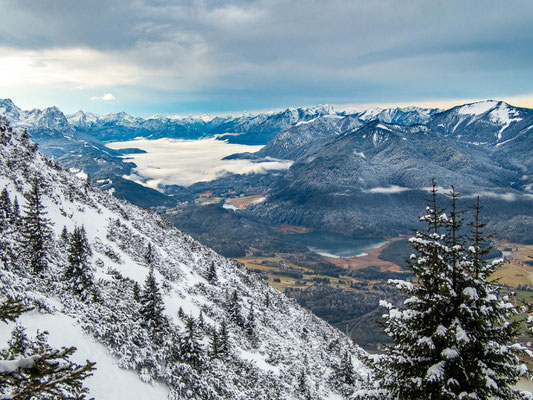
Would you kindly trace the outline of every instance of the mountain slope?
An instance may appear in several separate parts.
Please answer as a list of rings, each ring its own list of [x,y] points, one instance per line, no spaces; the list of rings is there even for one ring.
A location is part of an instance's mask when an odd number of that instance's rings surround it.
[[[453,185],[464,194],[465,207],[470,199],[480,194],[492,230],[497,227],[500,236],[527,242],[533,241],[533,225],[531,183],[532,170],[526,160],[531,160],[531,146],[522,148],[521,154],[513,155],[518,149],[504,153],[515,141],[525,146],[531,139],[529,132],[519,131],[512,136],[505,131],[506,141],[489,146],[460,140],[454,136],[435,132],[432,127],[423,125],[403,126],[372,121],[353,131],[324,138],[316,142],[300,156],[271,189],[267,201],[252,208],[253,213],[279,223],[289,223],[342,232],[348,234],[370,234],[395,235],[413,228],[405,221],[414,221],[418,212],[414,204],[423,204],[427,188],[434,178],[444,189]]]
[[[10,196],[24,206],[24,195],[36,177],[42,181],[43,200],[49,217],[53,222],[54,238],[51,243],[48,269],[41,275],[34,275],[26,266],[15,224],[3,234],[3,244],[13,253],[3,253],[0,271],[0,289],[2,294],[25,298],[38,311],[22,321],[32,325],[61,323],[87,335],[80,343],[84,348],[92,336],[113,358],[102,371],[97,371],[90,386],[93,396],[104,388],[101,375],[111,369],[114,377],[120,375],[119,367],[136,371],[144,382],[158,382],[150,398],[164,398],[166,390],[172,399],[299,399],[306,393],[313,398],[337,398],[344,389],[335,382],[335,369],[340,363],[344,351],[350,351],[359,379],[367,373],[357,359],[363,353],[343,335],[246,271],[244,267],[220,256],[172,227],[156,213],[139,209],[86,184],[59,166],[40,155],[26,136],[12,132],[4,119],[0,119],[0,187],[6,187]],[[95,284],[93,297],[85,302],[77,298],[63,276],[66,263],[66,243],[59,237],[64,225],[70,232],[83,223],[92,249],[91,268]],[[142,321],[134,294],[135,283],[142,285],[149,270],[143,256],[149,243],[152,247],[156,279],[162,290],[167,323],[163,342],[157,342]],[[214,358],[209,355],[209,337],[224,323],[228,326],[230,351],[226,357]],[[184,359],[184,339],[191,324],[197,329],[201,366],[195,367]],[[251,335],[239,321],[250,321],[251,309],[255,316]],[[213,281],[206,278],[212,264],[218,277]],[[5,325],[0,336],[6,338]],[[121,379],[117,386],[128,382]]]

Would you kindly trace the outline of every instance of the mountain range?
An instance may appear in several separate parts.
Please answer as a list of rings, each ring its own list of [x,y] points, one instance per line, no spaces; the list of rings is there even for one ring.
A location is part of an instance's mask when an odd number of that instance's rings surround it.
[[[482,198],[491,226],[505,238],[528,242],[533,240],[530,202],[533,195],[532,142],[533,111],[492,100],[458,106],[445,110],[412,107],[384,109],[370,109],[351,113],[335,111],[331,106],[308,107],[254,115],[208,118],[171,118],[167,117],[137,118],[124,113],[100,115],[80,112],[65,116],[55,106],[44,110],[22,111],[9,100],[1,100],[0,111],[15,126],[27,129],[37,140],[43,153],[55,158],[67,167],[77,168],[93,175],[96,183],[117,196],[144,207],[162,206],[171,207],[179,201],[191,201],[195,191],[214,190],[221,193],[231,189],[241,194],[264,194],[267,201],[249,208],[247,212],[275,223],[292,223],[350,234],[389,235],[407,231],[418,210],[414,205],[422,203],[433,178],[444,189],[454,185],[465,194],[465,202],[479,194]],[[220,139],[240,143],[266,144],[259,152],[232,155],[226,158],[256,160],[275,158],[295,161],[287,171],[252,180],[248,176],[230,175],[206,184],[194,185],[190,188],[162,187],[157,191],[123,178],[131,173],[136,166],[124,158],[121,152],[104,147],[107,141],[130,140],[139,136],[155,139],[163,137],[194,139],[215,136]]]

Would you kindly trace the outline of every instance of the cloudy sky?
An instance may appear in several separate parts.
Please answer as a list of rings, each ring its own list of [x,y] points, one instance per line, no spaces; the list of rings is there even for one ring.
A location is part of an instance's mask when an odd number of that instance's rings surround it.
[[[516,105],[533,106],[533,0],[408,1],[392,0],[297,1],[275,0],[241,1],[181,0],[89,0],[0,0],[0,98],[9,97],[24,108],[56,105],[68,113],[81,109],[95,112],[126,111],[134,115],[223,113],[319,104],[416,104],[447,105],[458,101],[491,98],[504,99]]]

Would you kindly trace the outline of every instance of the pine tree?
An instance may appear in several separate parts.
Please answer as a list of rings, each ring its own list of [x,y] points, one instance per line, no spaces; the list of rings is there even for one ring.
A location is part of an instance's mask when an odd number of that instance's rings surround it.
[[[209,353],[212,359],[213,358],[219,358],[220,354],[219,342],[219,338],[218,333],[216,329],[212,329],[209,345]]]
[[[0,224],[4,225],[5,222],[5,224],[9,223],[11,217],[12,211],[12,205],[7,188],[4,187],[1,193],[0,194]]]
[[[48,260],[48,251],[52,238],[51,221],[46,216],[45,208],[42,201],[41,186],[42,184],[40,179],[36,178],[33,182],[30,190],[25,196],[27,201],[25,207],[25,214],[23,218],[22,247],[29,265],[34,273],[40,273],[47,268]]]
[[[64,226],[62,230],[60,235],[60,239],[65,243],[67,243],[69,240],[69,236],[68,231],[66,226]]]
[[[140,302],[141,296],[141,292],[139,284],[136,282],[134,282],[132,292],[133,290],[133,297],[135,301]]]
[[[87,378],[95,368],[95,363],[87,361],[86,365],[79,365],[69,360],[70,356],[76,351],[76,347],[54,349],[47,344],[46,333],[38,333],[35,339],[31,340],[27,336],[23,327],[17,325],[12,332],[11,339],[8,343],[8,348],[0,351],[0,398],[13,399],[85,399],[88,389],[83,386],[83,380]],[[14,321],[22,312],[29,311],[20,302],[7,299],[0,306],[0,319],[5,322]]]
[[[394,345],[388,347],[385,354],[368,359],[374,371],[378,389],[359,391],[356,398],[425,399],[519,399],[524,398],[513,386],[521,376],[527,373],[527,368],[519,362],[518,355],[525,349],[511,343],[518,332],[518,323],[509,320],[517,312],[507,297],[500,294],[498,286],[488,279],[502,261],[490,262],[482,260],[480,256],[488,252],[487,238],[483,236],[482,225],[479,220],[479,200],[475,207],[473,236],[469,237],[463,233],[461,212],[456,209],[459,196],[452,187],[451,198],[451,211],[449,217],[437,208],[435,183],[433,185],[432,197],[425,216],[419,218],[428,224],[427,232],[419,232],[410,241],[417,254],[410,257],[409,266],[417,278],[416,284],[398,280],[390,281],[409,295],[401,310],[385,302],[381,304],[388,309],[385,319],[385,331],[394,341]]]
[[[343,356],[342,356],[340,364],[334,369],[335,380],[338,384],[353,385],[355,384],[355,374],[351,357],[348,352],[344,352]]]
[[[89,257],[93,254],[87,239],[85,230],[82,225],[81,227],[75,227],[73,232],[69,236],[69,243],[67,261],[68,263],[65,272],[65,277],[69,284],[72,291],[83,300],[89,299],[93,289],[93,281],[89,263]]]
[[[236,290],[234,290],[231,296],[227,301],[227,309],[230,316],[230,320],[238,326],[242,328],[244,327],[244,322],[240,310],[239,298]]]
[[[10,221],[11,225],[17,230],[22,226],[22,219],[20,213],[20,209],[18,201],[18,197],[17,199],[16,195],[13,201],[13,204]]]
[[[186,322],[185,333],[181,340],[180,347],[181,359],[196,369],[200,369],[203,365],[202,354],[203,349],[200,343],[201,337],[198,327],[193,318],[189,317]]]
[[[154,263],[154,256],[153,249],[151,243],[148,243],[146,250],[144,254],[144,260],[146,264],[148,267],[152,267]]]
[[[155,276],[153,267],[151,267],[143,288],[140,298],[140,312],[143,323],[149,330],[154,340],[158,340],[164,331],[167,322],[164,314],[164,302],[158,285]]]
[[[256,334],[256,330],[255,317],[253,307],[250,307],[250,310],[245,323],[244,325],[244,329],[247,336],[253,346],[256,347],[258,343],[258,340]]]
[[[215,266],[214,262],[211,262],[209,266],[207,271],[206,278],[209,283],[214,284],[217,280],[217,275]]]
[[[8,236],[10,232],[11,224],[11,216],[12,212],[11,205],[11,201],[8,193],[5,187],[0,194],[0,259],[4,266],[4,268],[8,269],[12,253],[11,248],[10,241]]]
[[[218,333],[218,346],[220,358],[224,358],[228,356],[230,351],[229,340],[229,334],[227,328],[226,322],[224,320],[221,324],[220,329]]]

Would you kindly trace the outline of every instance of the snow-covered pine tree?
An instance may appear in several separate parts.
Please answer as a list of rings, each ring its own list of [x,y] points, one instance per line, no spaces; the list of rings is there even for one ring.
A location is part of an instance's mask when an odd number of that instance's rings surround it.
[[[525,350],[512,342],[518,332],[518,323],[509,319],[517,312],[507,296],[500,294],[499,287],[488,279],[502,261],[486,262],[479,256],[487,252],[487,239],[483,236],[482,225],[479,221],[479,199],[475,208],[473,237],[462,234],[460,212],[456,209],[458,194],[452,189],[451,195],[452,207],[449,218],[437,205],[437,188],[433,182],[432,198],[424,216],[419,219],[428,224],[427,232],[418,231],[410,241],[417,254],[410,255],[409,266],[417,278],[416,284],[398,280],[388,281],[408,294],[402,310],[382,301],[388,312],[385,316],[385,332],[394,339],[394,344],[386,348],[385,354],[369,357],[369,364],[374,372],[374,383],[370,388],[356,392],[356,399],[474,399],[478,400],[527,398],[513,387],[521,375],[527,374],[527,367],[519,362],[518,355]]]
[[[242,328],[244,327],[244,322],[243,318],[241,314],[240,307],[239,297],[236,290],[234,290],[231,295],[227,300],[227,309],[230,316],[230,320],[238,326]]]
[[[69,360],[70,356],[76,351],[76,347],[54,349],[48,345],[45,332],[37,333],[36,339],[29,339],[21,326],[17,325],[12,333],[12,337],[8,344],[8,348],[0,351],[0,397],[7,399],[85,399],[88,389],[83,386],[83,380],[91,375],[91,371],[95,370],[95,363],[87,361],[86,365],[79,365]],[[0,319],[4,322],[15,321],[22,312],[29,311],[20,302],[7,298],[0,306]]]
[[[23,218],[22,245],[22,250],[29,265],[34,273],[40,273],[47,267],[48,261],[48,252],[52,238],[51,221],[46,216],[46,211],[42,201],[41,186],[41,179],[37,178],[33,180],[31,188],[29,192],[25,194],[26,200],[26,204],[24,207],[25,214]]]
[[[186,320],[185,332],[181,339],[180,348],[181,359],[196,369],[200,369],[204,365],[203,354],[203,350],[200,341],[202,339],[199,328],[192,317],[188,317]]]
[[[164,311],[164,302],[158,285],[155,276],[153,267],[151,267],[144,284],[140,298],[140,312],[143,324],[145,325],[152,336],[153,339],[157,341],[167,326],[167,321],[163,313]]]
[[[13,201],[13,205],[11,215],[10,222],[13,227],[17,230],[21,227],[22,223],[22,219],[20,213],[20,209],[17,196],[15,197]]]
[[[144,258],[145,262],[148,267],[152,267],[154,262],[154,254],[153,249],[151,243],[148,243],[144,254]]]
[[[216,268],[214,262],[212,261],[209,265],[206,275],[206,279],[209,283],[213,284],[215,283],[217,279]]]
[[[0,194],[0,217],[2,222],[5,221],[9,221],[11,217],[12,209],[12,205],[7,188],[4,187],[1,193]]]
[[[255,314],[254,313],[253,307],[250,307],[250,310],[244,325],[244,329],[248,338],[253,346],[256,347],[258,343],[256,332]]]
[[[224,320],[221,324],[220,329],[218,333],[218,341],[219,357],[224,358],[228,356],[230,352],[229,335],[227,328],[226,322]]]
[[[73,293],[83,300],[89,299],[93,291],[93,280],[89,262],[89,257],[93,254],[88,241],[83,224],[81,227],[75,227],[73,231],[69,236],[69,241],[67,260],[68,264],[65,270],[65,277]]]

